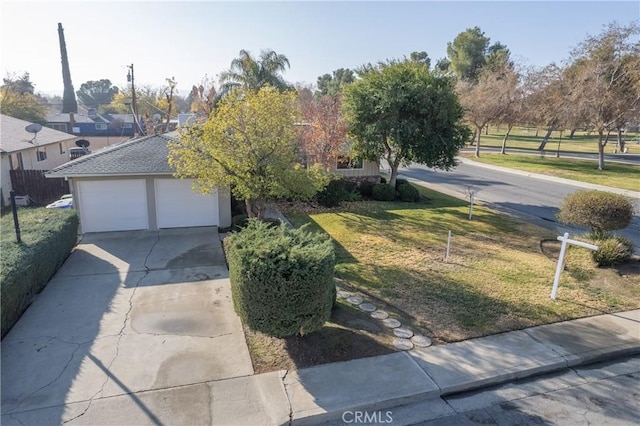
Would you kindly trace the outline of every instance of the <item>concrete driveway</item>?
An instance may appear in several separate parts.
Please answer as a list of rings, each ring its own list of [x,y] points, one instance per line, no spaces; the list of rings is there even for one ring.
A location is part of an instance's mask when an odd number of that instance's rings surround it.
[[[211,397],[207,382],[252,375],[253,371],[240,321],[233,311],[227,270],[216,227],[96,234],[85,236],[66,262],[2,342],[2,425],[95,424],[124,424],[156,423],[169,410],[174,423],[208,423],[207,415]]]

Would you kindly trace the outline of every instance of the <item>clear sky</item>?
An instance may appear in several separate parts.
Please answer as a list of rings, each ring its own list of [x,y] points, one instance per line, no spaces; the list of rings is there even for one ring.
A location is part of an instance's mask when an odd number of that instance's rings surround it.
[[[167,77],[175,76],[180,94],[186,95],[193,84],[198,84],[206,74],[214,78],[227,67],[242,48],[256,54],[262,49],[269,48],[288,57],[292,67],[284,74],[287,81],[314,83],[319,75],[341,68],[355,68],[366,63],[409,55],[413,51],[426,51],[433,60],[446,56],[446,44],[467,28],[479,26],[491,40],[506,44],[515,59],[530,65],[542,66],[567,59],[572,48],[589,34],[599,34],[604,24],[614,21],[624,24],[640,19],[640,1],[557,2],[547,1],[528,2],[514,1],[491,2],[435,1],[397,2],[364,1],[338,2],[233,2],[195,1],[175,2],[151,1],[139,2],[121,1],[45,2],[0,0],[1,27],[0,52],[0,70],[1,74],[29,72],[38,92],[61,94],[63,89],[57,23],[63,23],[73,83],[76,91],[83,82],[107,78],[120,87],[126,86],[127,65],[134,63],[136,83],[162,86]]]

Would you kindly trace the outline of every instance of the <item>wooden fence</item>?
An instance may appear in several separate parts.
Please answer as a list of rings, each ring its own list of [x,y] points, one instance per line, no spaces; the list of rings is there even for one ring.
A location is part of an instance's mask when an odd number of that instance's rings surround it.
[[[62,178],[45,178],[46,171],[40,170],[11,170],[10,173],[12,187],[18,197],[28,195],[36,206],[42,206],[52,202],[58,199],[63,195],[69,193],[69,183]]]

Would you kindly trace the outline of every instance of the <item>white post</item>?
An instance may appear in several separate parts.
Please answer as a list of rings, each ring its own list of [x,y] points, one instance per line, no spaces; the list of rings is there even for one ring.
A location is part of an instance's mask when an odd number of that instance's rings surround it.
[[[473,207],[473,201],[474,197],[472,193],[470,196],[470,202],[469,217],[467,218],[472,219]]]
[[[445,262],[449,260],[448,259],[450,251],[451,233],[451,232],[449,229],[448,234],[447,246],[446,249]]]
[[[599,247],[595,245],[579,241],[569,239],[568,236],[569,234],[565,232],[562,237],[557,237],[558,240],[562,242],[559,258],[551,294],[551,299],[556,300],[558,286],[564,262],[564,258],[567,244],[571,244],[590,249],[595,251],[599,249]]]
[[[553,285],[551,295],[551,299],[556,300],[558,287],[561,274],[563,267],[565,253],[567,244],[568,236],[569,234],[565,232],[562,238],[561,248],[556,271]]]

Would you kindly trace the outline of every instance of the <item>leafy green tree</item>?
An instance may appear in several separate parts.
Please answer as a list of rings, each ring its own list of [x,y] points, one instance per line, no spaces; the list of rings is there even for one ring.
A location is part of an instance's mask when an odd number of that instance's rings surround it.
[[[349,69],[340,68],[332,72],[332,75],[328,74],[324,74],[317,79],[318,92],[315,94],[320,97],[328,95],[334,97],[340,93],[341,93],[344,86],[354,81],[354,72]]]
[[[5,115],[31,122],[43,124],[46,122],[46,108],[40,101],[37,96],[31,93],[26,93],[22,94],[9,90],[5,88],[0,91],[0,111]]]
[[[410,59],[415,62],[417,62],[425,64],[428,68],[430,68],[431,60],[428,55],[427,52],[421,51],[419,52],[415,51],[417,52],[412,52],[410,55]]]
[[[480,69],[485,63],[485,56],[490,43],[490,39],[484,35],[480,28],[476,26],[458,34],[454,40],[447,45],[447,53],[453,73],[459,78],[465,80],[475,80]]]
[[[281,93],[275,88],[268,86],[257,91],[234,89],[220,101],[204,125],[195,125],[182,130],[180,143],[170,144],[169,163],[176,167],[176,176],[196,178],[200,189],[205,193],[217,186],[229,186],[237,198],[245,201],[248,216],[262,218],[268,201],[280,197],[308,199],[329,182],[319,166],[307,170],[297,162],[297,137],[294,124],[300,120],[294,92]]]
[[[109,79],[103,79],[95,81],[88,81],[82,84],[76,94],[78,98],[86,108],[98,108],[102,105],[107,105],[111,103],[114,97],[119,91],[118,87],[113,85]]]
[[[447,170],[455,166],[455,157],[470,136],[470,130],[462,124],[463,112],[456,95],[452,78],[430,73],[425,64],[409,60],[383,62],[373,67],[367,67],[358,80],[346,87],[344,94],[344,104],[349,133],[353,137],[352,151],[363,158],[378,162],[382,156],[386,159],[391,169],[390,185],[395,185],[399,166],[417,162],[428,166]]]
[[[220,82],[222,85],[222,91],[226,93],[233,87],[238,87],[256,91],[266,85],[270,85],[282,91],[292,88],[280,74],[290,67],[288,58],[282,54],[278,54],[272,50],[262,50],[258,58],[253,57],[247,50],[241,50],[238,58],[233,59],[229,70],[222,72],[220,76]]]
[[[17,76],[12,73],[8,73],[6,77],[3,80],[3,84],[0,89],[5,90],[5,89],[11,91],[20,95],[29,94],[35,94],[35,89],[34,85],[30,80],[30,75],[28,72],[24,72],[22,76]]]

